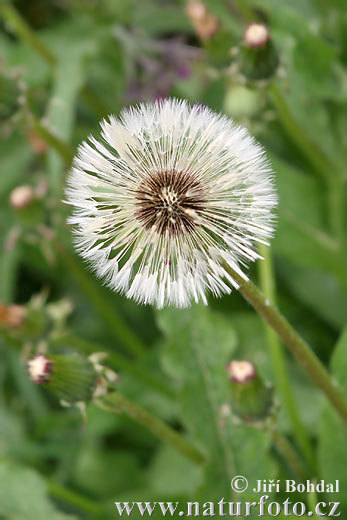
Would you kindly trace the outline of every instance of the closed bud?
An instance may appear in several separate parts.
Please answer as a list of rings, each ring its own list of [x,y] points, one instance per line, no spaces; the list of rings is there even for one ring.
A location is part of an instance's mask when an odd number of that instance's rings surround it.
[[[88,402],[92,397],[97,386],[99,377],[92,362],[87,358],[78,354],[62,354],[50,355],[38,354],[28,361],[28,371],[31,380],[38,384],[45,384],[50,389],[63,401],[70,404],[81,402]]]
[[[186,13],[192,23],[195,31],[198,36],[203,40],[208,40],[214,36],[218,29],[219,23],[217,19],[206,7],[202,2],[198,1],[192,1],[187,4]]]
[[[6,305],[0,303],[0,327],[8,329],[16,329],[20,328],[23,324],[27,316],[27,311],[25,307],[16,304]]]
[[[15,188],[10,194],[9,201],[11,206],[16,209],[23,209],[29,206],[33,200],[35,195],[34,190],[31,186],[23,185]]]
[[[233,415],[246,422],[257,422],[262,421],[271,415],[273,408],[273,394],[272,387],[264,383],[258,374],[253,363],[244,360],[240,361],[234,360],[226,367],[230,378],[231,403]]]
[[[265,24],[257,23],[253,22],[247,26],[243,36],[243,43],[239,55],[240,70],[246,78],[250,80],[258,80],[267,79],[275,73],[279,63],[278,55],[272,42],[270,32],[268,28]]]

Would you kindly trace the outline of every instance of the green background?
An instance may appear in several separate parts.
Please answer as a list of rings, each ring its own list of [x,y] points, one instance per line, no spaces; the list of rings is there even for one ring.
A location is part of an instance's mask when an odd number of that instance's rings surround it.
[[[73,252],[71,231],[65,223],[70,209],[61,203],[66,174],[77,145],[90,134],[98,135],[99,119],[132,103],[168,95],[201,102],[247,126],[265,147],[274,169],[279,202],[275,237],[271,246],[277,290],[276,299],[282,310],[347,392],[347,332],[343,333],[347,312],[346,227],[346,122],[347,74],[343,66],[347,53],[346,11],[343,0],[299,0],[206,0],[205,5],[220,22],[216,35],[202,42],[186,14],[183,1],[74,0],[22,0],[11,5],[1,2],[0,66],[1,162],[0,187],[1,196],[0,219],[1,224],[0,301],[25,305],[31,318],[25,326],[11,330],[2,323],[0,333],[0,517],[9,520],[38,520],[71,518],[106,519],[118,516],[113,501],[134,500],[188,501],[248,500],[255,497],[251,492],[231,495],[230,481],[235,474],[245,475],[253,488],[257,479],[302,479],[278,451],[268,426],[255,427],[222,417],[221,407],[230,400],[225,364],[233,359],[251,359],[265,380],[274,383],[277,407],[274,429],[283,435],[297,455],[309,479],[341,480],[339,496],[292,495],[292,502],[339,501],[347,514],[347,430],[327,401],[283,347],[283,353],[297,415],[309,441],[309,456],[301,451],[290,411],[281,391],[281,380],[270,349],[277,341],[266,333],[263,323],[235,290],[232,295],[183,311],[168,309],[160,311],[138,305],[104,287]],[[124,414],[108,413],[90,403],[86,428],[77,408],[62,408],[56,398],[28,380],[24,361],[40,344],[52,351],[109,352],[108,364],[122,376],[119,391],[178,431],[206,456],[207,463],[197,465]],[[253,19],[268,22],[280,62],[276,75],[268,80],[249,84],[240,72],[240,59],[229,51],[240,47],[245,26]],[[24,210],[16,210],[8,203],[11,191],[22,184],[42,188],[45,194]],[[250,277],[259,284],[265,284],[258,266],[251,266]],[[274,494],[274,501],[284,501],[286,493]]]

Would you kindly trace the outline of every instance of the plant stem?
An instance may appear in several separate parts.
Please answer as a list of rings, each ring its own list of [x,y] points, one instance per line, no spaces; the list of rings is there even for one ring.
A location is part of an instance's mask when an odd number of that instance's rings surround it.
[[[123,395],[118,392],[114,392],[94,401],[95,403],[105,410],[113,412],[124,412],[130,417],[144,426],[156,436],[172,446],[189,459],[195,463],[200,465],[205,462],[205,456],[188,441],[177,432],[166,424],[160,419],[151,414],[137,404],[133,402]]]
[[[0,12],[4,20],[10,27],[13,32],[19,37],[28,43],[28,45],[34,49],[49,65],[54,66],[57,61],[55,56],[36,35],[35,33],[23,18],[13,6],[8,3],[3,5]]]
[[[308,345],[273,304],[268,300],[264,296],[261,292],[250,280],[246,279],[238,272],[225,263],[224,268],[233,278],[239,285],[239,290],[244,297],[274,330],[316,383],[323,391],[342,418],[347,421],[347,402],[345,396],[335,382],[331,379],[327,370]]]
[[[15,228],[13,228],[6,237],[0,257],[0,277],[1,281],[0,288],[0,302],[7,304],[12,302],[14,298],[16,278],[17,278],[18,260],[19,260],[18,249],[15,245],[7,246],[6,242],[11,240],[11,234],[16,241],[17,232]]]
[[[301,480],[305,480],[308,476],[306,471],[304,467],[298,454],[287,438],[280,433],[275,430],[272,435],[274,445],[277,450],[287,464],[289,468],[293,471],[294,475],[297,475]]]
[[[146,349],[142,342],[119,315],[116,308],[110,305],[105,296],[101,292],[99,286],[95,284],[89,274],[82,268],[74,254],[64,247],[61,242],[56,242],[55,247],[61,259],[72,275],[86,293],[97,310],[117,340],[122,342],[129,350],[132,354],[138,357],[146,353]]]
[[[269,90],[272,100],[277,110],[282,125],[290,139],[303,154],[313,168],[328,185],[329,183],[329,178],[334,167],[330,161],[315,143],[311,141],[305,132],[297,122],[293,116],[281,91],[275,83],[272,83]]]
[[[311,444],[298,413],[292,389],[288,375],[284,353],[279,338],[272,328],[265,322],[264,322],[267,341],[272,361],[273,369],[276,380],[276,385],[278,389],[289,417],[296,440],[307,462],[311,468],[315,468],[315,459]],[[259,269],[260,286],[265,297],[273,303],[275,303],[275,283],[271,258],[271,251],[268,246],[262,245],[260,251],[264,259],[258,263]]]
[[[44,140],[44,141],[54,149],[68,165],[71,163],[74,155],[73,149],[65,142],[55,135],[45,126],[41,123],[32,112],[31,112],[29,117],[33,124],[34,129]]]
[[[74,506],[85,512],[93,514],[100,514],[102,511],[102,507],[98,504],[92,501],[88,498],[83,496],[52,481],[48,479],[47,484],[47,490],[49,494],[58,499],[61,500],[67,504]]]
[[[340,165],[332,162],[326,155],[307,135],[305,131],[295,119],[291,112],[286,100],[277,84],[272,83],[269,90],[272,100],[275,106],[283,127],[291,140],[304,156],[315,172],[317,172],[327,188],[329,213],[329,222],[331,230],[341,245],[343,238],[343,177],[341,173]]]
[[[8,3],[1,8],[0,13],[5,22],[18,37],[28,44],[49,66],[54,67],[58,64],[58,60],[55,55],[36,34],[16,9]],[[101,99],[86,85],[81,92],[81,96],[86,102],[101,119],[108,111],[107,107]],[[48,139],[47,141],[53,148],[57,149]],[[41,136],[45,139],[45,134]]]

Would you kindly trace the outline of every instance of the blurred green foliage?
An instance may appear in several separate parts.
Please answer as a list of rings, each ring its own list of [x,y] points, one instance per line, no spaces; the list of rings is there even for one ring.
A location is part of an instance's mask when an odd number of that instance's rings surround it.
[[[252,487],[259,478],[299,478],[280,452],[268,427],[259,428],[238,424],[221,412],[228,401],[226,363],[233,359],[251,359],[265,380],[277,384],[264,326],[235,290],[231,296],[211,301],[207,309],[197,306],[187,311],[166,310],[159,312],[133,303],[103,287],[72,250],[71,230],[65,224],[69,209],[61,203],[66,173],[77,145],[90,134],[98,132],[99,119],[131,103],[171,95],[205,103],[244,124],[264,144],[275,171],[279,198],[277,233],[272,243],[279,306],[327,366],[331,361],[333,374],[346,391],[347,346],[345,326],[347,310],[346,171],[347,74],[343,66],[347,53],[346,27],[347,15],[344,2],[316,0],[206,0],[205,5],[219,21],[218,32],[201,41],[187,15],[185,2],[178,0],[65,0],[1,2],[0,67],[1,166],[0,185],[0,302],[0,518],[11,519],[115,518],[114,500],[238,500],[231,494],[230,481],[235,474],[247,475]],[[88,407],[88,427],[81,429],[82,420],[76,408],[63,409],[53,397],[28,380],[23,361],[43,345],[51,351],[109,352],[109,365],[121,374],[120,391],[177,430],[203,452],[209,462],[199,467],[124,415],[108,414],[92,404]],[[274,428],[285,437],[307,471],[308,478],[341,480],[341,491],[337,499],[347,511],[346,475],[347,439],[345,426],[299,366],[284,352],[298,415],[314,451],[315,467],[311,467],[300,450],[282,394],[277,389],[278,411]],[[247,82],[238,68],[237,53],[246,24],[253,19],[267,22],[281,63],[274,77],[266,82]],[[15,208],[10,195],[20,185],[31,185],[34,198],[25,209]],[[23,305],[31,319],[24,325],[9,323],[5,304]],[[291,498],[308,502],[310,497],[298,495]],[[241,500],[253,499],[252,493],[244,493]],[[255,267],[250,276],[258,278]],[[279,493],[277,502],[287,497]]]

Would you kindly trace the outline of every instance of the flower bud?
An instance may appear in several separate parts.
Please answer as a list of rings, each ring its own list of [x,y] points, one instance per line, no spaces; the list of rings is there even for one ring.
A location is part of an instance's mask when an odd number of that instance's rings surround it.
[[[245,77],[250,80],[259,80],[266,79],[272,76],[278,67],[279,61],[277,53],[271,39],[268,27],[264,24],[253,22],[247,26],[243,36],[243,44],[240,50],[239,57],[240,68]]]
[[[265,419],[270,416],[273,408],[273,394],[272,387],[264,383],[258,374],[253,363],[244,360],[240,361],[234,360],[226,367],[230,378],[231,402],[232,410],[234,415],[244,421],[249,422],[257,422]]]
[[[27,315],[27,311],[25,307],[16,304],[6,305],[0,303],[0,326],[11,329],[16,329],[20,327],[24,322]]]
[[[192,23],[195,31],[199,37],[203,40],[208,40],[214,36],[218,29],[219,23],[217,19],[213,14],[209,12],[205,5],[199,1],[192,1],[187,4],[186,13]]]
[[[90,401],[97,386],[99,377],[94,367],[92,362],[88,359],[78,354],[64,354],[50,355],[38,354],[28,361],[28,371],[31,380],[38,384],[47,384],[50,389],[62,400],[70,404]]]
[[[35,194],[33,189],[31,186],[23,185],[17,187],[13,189],[10,195],[9,200],[11,206],[16,209],[23,209],[29,206],[33,200]]]
[[[268,28],[265,24],[257,23],[250,23],[247,27],[244,33],[244,41],[247,46],[254,47],[261,47],[265,45],[270,38],[270,33]]]

